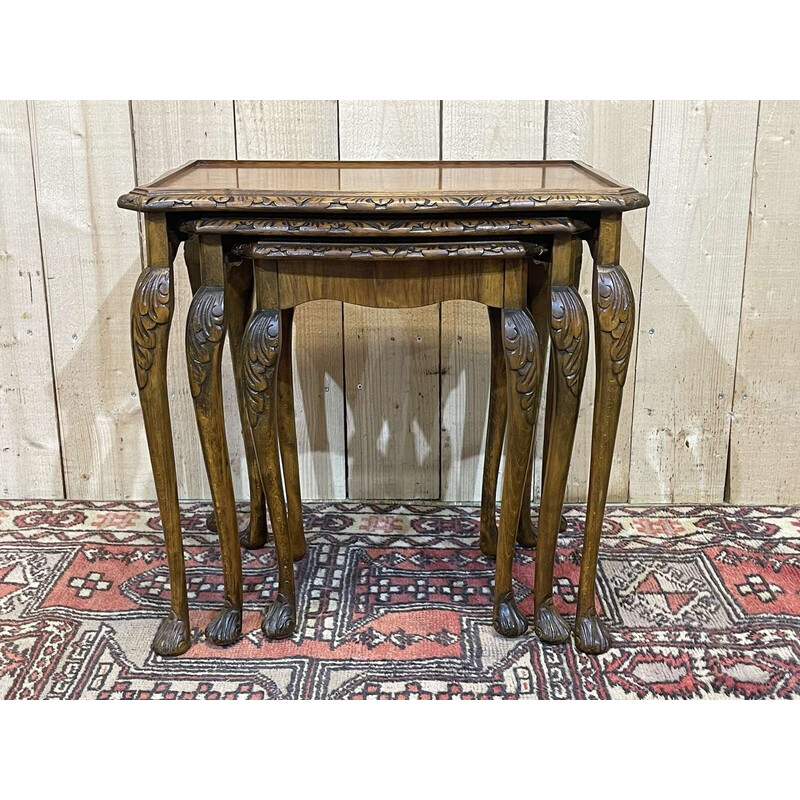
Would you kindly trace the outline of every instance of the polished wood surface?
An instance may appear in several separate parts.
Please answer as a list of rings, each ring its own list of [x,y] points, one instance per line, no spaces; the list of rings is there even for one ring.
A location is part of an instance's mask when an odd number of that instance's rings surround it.
[[[235,642],[241,634],[242,612],[242,571],[236,512],[223,412],[221,370],[222,354],[227,331],[227,316],[224,311],[225,289],[225,267],[220,237],[204,237],[199,242],[200,286],[194,295],[186,321],[186,355],[190,389],[194,402],[198,431],[211,490],[215,519],[221,547],[224,585],[223,607],[206,629],[207,637],[216,644],[225,645]]]
[[[278,397],[277,420],[281,460],[286,491],[287,507],[287,517],[292,548],[292,554],[295,561],[302,560],[306,553],[306,543],[303,527],[299,464],[298,460],[292,366],[292,335],[294,308],[282,309],[281,317],[282,347],[286,349],[284,357],[279,359],[278,374]]]
[[[226,259],[224,311],[226,318],[237,398],[237,403],[246,459],[250,502],[250,513],[247,525],[239,536],[242,546],[248,549],[257,549],[265,545],[268,533],[266,503],[257,463],[251,428],[248,423],[242,381],[243,360],[242,345],[244,330],[250,315],[254,296],[253,273],[251,268],[243,269],[234,266]]]
[[[296,461],[289,347],[293,307],[314,299],[337,299],[356,305],[413,307],[452,299],[477,301],[493,307],[494,320],[502,307],[502,346],[507,374],[499,387],[508,406],[509,431],[506,441],[506,469],[498,534],[482,532],[482,547],[497,557],[493,625],[504,636],[520,636],[527,628],[527,622],[516,606],[511,581],[514,545],[519,526],[542,381],[545,344],[527,307],[530,295],[537,310],[549,303],[549,264],[530,257],[531,251],[538,255],[543,248],[518,242],[499,242],[493,247],[473,243],[453,244],[455,259],[440,244],[398,245],[334,245],[281,242],[257,243],[234,246],[233,256],[254,264],[258,305],[248,325],[244,346],[246,357],[244,376],[245,394],[274,529],[279,568],[279,591],[266,607],[262,627],[267,638],[291,637],[296,625],[296,591],[292,561],[306,551],[302,535],[300,487]],[[283,468],[283,487],[275,440],[279,443]],[[490,465],[486,475],[496,486],[496,473]],[[414,276],[418,263],[424,267],[424,275]],[[275,411],[276,379],[279,386],[277,416]],[[308,268],[323,264],[315,274],[309,274]],[[382,269],[390,271],[382,277],[376,273]],[[502,433],[494,437],[495,450]],[[200,241],[219,239],[205,235]]]
[[[291,636],[297,620],[293,562],[305,554],[291,363],[291,337],[294,309],[314,300],[341,301],[348,307],[410,310],[451,300],[478,302],[490,308],[493,359],[480,537],[481,550],[496,559],[494,626],[504,636],[519,636],[528,625],[515,603],[511,581],[514,546],[538,547],[533,628],[544,642],[564,642],[570,631],[552,603],[553,563],[588,351],[588,322],[578,291],[581,237],[588,240],[595,256],[593,310],[595,320],[597,377],[590,486],[575,635],[578,648],[593,654],[606,650],[610,640],[594,606],[597,556],[625,376],[633,337],[633,292],[619,263],[622,211],[629,201],[645,206],[648,199],[575,162],[481,163],[372,162],[283,164],[214,162],[188,166],[156,182],[158,191],[171,192],[169,213],[148,211],[148,263],[172,262],[181,239],[187,239],[186,258],[194,298],[187,323],[187,363],[223,554],[225,589],[223,608],[207,630],[210,640],[225,645],[241,635],[241,574],[221,400],[220,357],[227,327],[225,297],[231,297],[238,337],[254,283],[257,306],[242,337],[242,357],[235,366],[251,435],[252,458],[248,458],[257,524],[261,491],[266,498],[278,553],[279,592],[266,608],[262,628],[269,639]],[[519,186],[492,194],[499,207],[513,208],[521,190],[537,180],[546,187],[561,180],[565,190],[535,201],[558,204],[533,216],[463,216],[463,211],[442,216],[406,216],[431,201],[436,213],[444,214],[460,186]],[[530,517],[534,440],[548,339],[552,345],[545,432],[543,497],[537,529]],[[224,216],[202,216],[200,210],[226,176],[260,187],[256,207],[269,197],[274,216],[241,216],[239,190],[212,198],[229,212]],[[302,202],[303,214],[282,215],[284,201],[264,188],[270,180],[301,184],[310,175],[320,179],[323,189],[295,189],[290,202]],[[499,526],[495,522],[494,500],[503,439],[506,461]],[[487,195],[459,198],[478,214],[484,213]],[[259,547],[266,537],[251,530],[243,536],[244,546]],[[366,203],[377,216],[359,218],[346,215]],[[350,190],[381,186],[385,194],[357,195]],[[335,165],[340,194],[325,186]],[[566,197],[576,216],[565,216],[560,205]]]
[[[779,367],[796,356],[790,338],[800,312],[784,292],[775,300],[771,270],[791,277],[799,255],[798,240],[786,226],[795,196],[798,101],[750,101],[549,101],[509,101],[373,101],[354,104],[334,101],[13,101],[0,105],[4,134],[1,186],[14,186],[14,201],[0,213],[0,237],[11,261],[6,294],[12,298],[0,360],[8,401],[0,410],[0,491],[8,497],[141,500],[156,498],[127,339],[129,290],[140,269],[140,220],[114,206],[120,193],[192,158],[331,159],[352,158],[542,159],[545,147],[549,158],[582,160],[613,176],[618,182],[651,193],[652,207],[624,215],[621,260],[642,307],[624,396],[609,490],[609,502],[695,502],[701,485],[707,502],[788,502],[800,492],[800,427],[789,424],[794,372]],[[430,347],[412,365],[410,378],[430,395],[437,388],[417,371],[441,369],[440,404],[411,432],[402,418],[388,418],[395,442],[441,437],[441,460],[436,446],[401,474],[394,460],[383,465],[368,419],[373,401],[345,409],[342,370],[357,374],[342,354],[342,310],[332,301],[303,307],[295,320],[299,459],[306,498],[346,498],[349,484],[383,469],[385,492],[412,499],[416,486],[441,487],[442,500],[478,501],[489,374],[489,327],[484,310],[470,304],[444,304],[439,319],[408,329],[395,323],[398,348],[422,335]],[[176,320],[168,368],[179,497],[209,497],[186,375],[182,327],[191,297],[180,251],[175,264]],[[594,387],[592,346],[568,488],[568,502],[586,501]],[[237,426],[234,385],[227,356],[222,361],[229,445],[236,496],[247,498],[244,452]],[[666,305],[690,325],[678,359],[662,337]],[[669,396],[647,386],[679,363],[681,383],[665,381]],[[591,273],[587,249],[580,293],[589,308]],[[740,309],[728,292],[742,278],[747,290]],[[534,501],[539,499],[541,450],[537,444]],[[348,458],[344,416],[351,442],[368,441]],[[699,439],[697,421],[705,420],[714,436]],[[707,376],[714,376],[714,392],[697,393]],[[770,450],[788,469],[771,469]],[[643,445],[630,452],[631,431]],[[658,436],[657,454],[646,444]]]
[[[580,220],[555,216],[531,217],[520,216],[476,217],[452,218],[356,218],[310,219],[306,217],[207,217],[189,220],[180,226],[184,232],[202,235],[208,234],[269,237],[305,237],[321,239],[391,237],[410,237],[414,239],[421,237],[472,237],[513,235],[518,236],[551,236],[563,233],[576,235],[590,232],[590,225]]]
[[[591,466],[575,628],[575,642],[583,652],[599,655],[610,647],[609,635],[596,609],[595,589],[598,554],[620,408],[631,350],[635,320],[634,299],[628,277],[618,263],[621,237],[621,214],[610,214],[602,217],[592,247],[594,258],[594,280],[592,300],[595,338],[596,374]]]
[[[647,198],[632,188],[619,185],[609,177],[577,161],[460,162],[430,161],[372,162],[368,161],[294,162],[196,161],[161,176],[155,182],[136,188],[119,199],[120,207],[143,211],[168,210],[282,211],[298,209],[339,214],[346,211],[384,213],[402,212],[416,214],[448,211],[569,210],[633,209],[647,206]]]
[[[589,347],[589,331],[587,314],[577,288],[580,272],[580,242],[566,237],[557,237],[554,243],[551,278],[549,325],[551,342],[547,413],[547,431],[545,439],[543,489],[539,515],[534,596],[534,631],[541,640],[550,643],[562,643],[569,637],[570,629],[555,608],[553,601],[553,573],[555,553],[576,427]]]
[[[162,656],[180,655],[189,648],[189,621],[186,579],[174,454],[167,388],[167,353],[174,306],[173,273],[174,250],[170,247],[165,215],[153,214],[146,219],[147,260],[134,289],[131,305],[131,339],[135,372],[168,557],[170,581],[170,609],[157,630],[152,645],[153,651]]]

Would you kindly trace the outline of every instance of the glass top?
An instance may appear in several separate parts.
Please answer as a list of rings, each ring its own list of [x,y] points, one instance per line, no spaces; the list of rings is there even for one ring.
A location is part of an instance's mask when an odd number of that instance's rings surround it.
[[[483,162],[286,162],[198,161],[167,174],[147,187],[152,190],[199,192],[206,191],[244,190],[262,193],[298,191],[425,194],[431,192],[526,192],[547,191],[582,192],[613,191],[623,188],[605,176],[579,163],[565,161]]]
[[[142,212],[177,212],[184,213],[215,212],[321,213],[327,215],[372,214],[474,214],[489,211],[558,213],[568,211],[625,211],[648,206],[647,196],[578,161],[270,161],[196,160],[165,174],[152,183],[135,188],[118,199],[120,207]]]

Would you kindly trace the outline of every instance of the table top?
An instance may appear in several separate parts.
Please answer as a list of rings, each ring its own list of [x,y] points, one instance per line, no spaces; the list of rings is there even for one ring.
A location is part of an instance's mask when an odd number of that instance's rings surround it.
[[[145,212],[176,211],[311,211],[315,213],[418,213],[503,211],[626,210],[648,206],[647,196],[578,161],[264,161],[196,160],[163,175],[154,182],[136,188],[119,198],[119,207]]]

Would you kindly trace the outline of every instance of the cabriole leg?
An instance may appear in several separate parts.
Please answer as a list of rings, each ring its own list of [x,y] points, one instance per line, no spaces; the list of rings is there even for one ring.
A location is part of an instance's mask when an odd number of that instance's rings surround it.
[[[242,343],[245,326],[251,311],[253,295],[253,261],[246,260],[241,262],[226,263],[225,306],[238,407],[243,438],[249,483],[250,503],[250,513],[247,527],[240,533],[240,542],[246,549],[258,549],[266,544],[268,533],[265,499],[258,466],[251,427],[248,421],[242,384]]]
[[[532,269],[528,271],[526,295],[527,306],[534,320],[537,332],[541,331],[540,345],[542,349],[542,365],[546,354],[548,341],[546,333],[548,329],[550,313],[549,300],[550,270]],[[535,417],[532,433],[531,451],[525,477],[520,517],[517,532],[517,542],[521,547],[534,548],[537,544],[538,531],[531,518],[532,506],[532,482],[537,420]]]
[[[492,557],[496,556],[497,541],[496,506],[497,484],[507,417],[506,369],[503,344],[503,331],[502,310],[494,307],[488,307],[490,330],[491,364],[490,387],[486,441],[483,473],[481,503],[480,548],[485,555]]]
[[[536,547],[539,531],[539,523],[534,524],[531,519],[532,495],[532,482],[534,453],[532,452],[531,459],[526,476],[525,493],[517,538],[517,542],[524,547]],[[549,326],[550,304],[547,292],[538,293],[535,280],[530,280],[528,290],[528,306],[534,317],[538,330],[545,331]],[[548,371],[546,402],[546,411],[544,420],[542,474],[541,479],[543,494],[546,483],[547,454],[550,446],[551,433],[550,429],[552,416],[550,410],[555,402],[552,358],[550,358],[551,367]],[[579,278],[581,263],[581,241],[576,239],[572,242],[570,253],[572,274]],[[566,531],[566,521],[562,514],[559,525],[559,532]],[[555,254],[558,239],[564,239],[564,237],[554,237],[553,249]]]
[[[134,365],[168,558],[170,579],[170,610],[159,626],[151,648],[161,656],[174,656],[186,652],[190,645],[187,593],[173,445],[167,390],[167,351],[174,304],[173,283],[174,249],[169,242],[165,214],[148,214],[145,219],[147,253],[146,266],[137,280],[131,304],[131,335]]]
[[[196,420],[211,491],[222,556],[225,591],[224,606],[205,631],[214,644],[225,645],[235,642],[241,635],[242,611],[242,573],[235,504],[225,431],[221,377],[221,366],[226,330],[224,295],[224,270],[221,244],[218,236],[201,237],[199,245],[201,273],[201,286],[195,294],[189,310],[186,326],[186,354],[190,388],[194,403]]]
[[[575,433],[588,352],[588,317],[576,287],[569,285],[572,245],[568,237],[559,237],[554,247],[550,329],[551,346],[549,380],[548,439],[545,455],[544,480],[539,518],[539,539],[536,559],[534,629],[540,640],[549,643],[562,643],[569,638],[569,628],[553,605],[553,572],[557,538]]]
[[[531,315],[526,308],[506,308],[504,312],[504,345],[507,377],[508,429],[506,440],[506,460],[502,496],[500,524],[497,547],[493,627],[504,636],[511,637],[522,635],[527,630],[527,621],[517,608],[512,591],[513,553],[523,497],[525,478],[531,451],[533,428],[538,408],[542,374],[542,357],[539,337]]]
[[[300,561],[306,554],[306,543],[303,528],[299,466],[294,408],[292,359],[292,331],[294,308],[281,311],[282,348],[278,369],[278,421],[280,449],[288,511],[288,522],[294,561]]]
[[[597,654],[604,652],[610,645],[608,633],[596,612],[595,587],[598,551],[623,390],[632,344],[634,325],[634,299],[629,280],[618,262],[620,249],[621,215],[605,215],[601,220],[594,250],[593,311],[595,332],[596,378],[588,501],[575,628],[575,643],[582,652]]]
[[[257,457],[273,530],[279,571],[279,588],[277,597],[266,607],[261,628],[267,638],[276,639],[290,637],[295,630],[296,610],[292,549],[282,483],[277,422],[277,374],[281,345],[281,313],[276,309],[261,306],[273,299],[257,288],[259,306],[252,316],[245,330],[243,345],[243,386],[249,422],[252,428]],[[255,281],[259,288],[259,274]]]
[[[185,240],[183,253],[189,279],[191,291],[193,297],[199,290],[202,284],[201,278],[200,257],[199,237],[196,235],[191,235]],[[206,525],[210,531],[217,533],[217,526],[215,514],[213,510],[206,516]]]

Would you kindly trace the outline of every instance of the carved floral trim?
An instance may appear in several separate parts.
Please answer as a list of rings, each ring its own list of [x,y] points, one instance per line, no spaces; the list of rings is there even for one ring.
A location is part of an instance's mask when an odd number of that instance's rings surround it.
[[[226,329],[224,315],[224,292],[222,287],[204,286],[198,290],[194,297],[188,313],[186,331],[186,352],[190,389],[193,397],[198,397],[209,374],[212,360],[215,350],[224,339]]]
[[[415,245],[405,244],[306,244],[294,242],[259,242],[251,244],[245,244],[235,247],[233,252],[254,259],[289,258],[370,259],[382,258],[387,259],[442,258],[454,257],[465,258],[506,257],[513,256],[540,255],[541,246],[518,242],[435,243]]]
[[[362,237],[383,236],[490,235],[521,233],[529,235],[561,233],[581,233],[589,230],[589,226],[583,222],[563,217],[513,218],[484,218],[455,220],[451,219],[369,219],[253,218],[207,217],[185,223],[181,228],[190,233],[225,235],[259,235],[358,236]],[[541,247],[541,255],[546,249]]]
[[[504,344],[508,366],[515,374],[515,387],[519,397],[522,410],[527,422],[534,425],[542,372],[541,355],[538,336],[532,320],[527,312],[521,309],[504,309]]]
[[[170,324],[172,309],[171,284],[171,269],[167,267],[148,267],[141,272],[134,290],[131,308],[131,331],[133,355],[137,384],[141,391],[147,384],[150,370],[153,365],[159,327]]]
[[[602,335],[610,337],[611,371],[620,386],[624,385],[632,346],[634,319],[634,302],[632,289],[627,275],[619,264],[596,266],[595,271],[595,313],[599,329]]]
[[[557,355],[556,359],[568,388],[575,397],[579,395],[585,371],[589,343],[587,314],[578,292],[571,286],[553,286],[551,292],[551,340]]]
[[[161,211],[193,209],[202,210],[250,210],[269,209],[279,211],[293,211],[299,209],[316,211],[385,212],[429,212],[459,210],[516,210],[521,211],[533,209],[562,210],[580,208],[591,210],[626,210],[645,207],[649,204],[648,197],[634,190],[611,193],[558,193],[522,194],[502,193],[480,194],[380,195],[348,195],[334,196],[310,192],[300,195],[252,193],[246,191],[225,194],[173,192],[163,192],[148,194],[143,190],[135,190],[120,197],[117,203],[120,207],[138,211]]]

